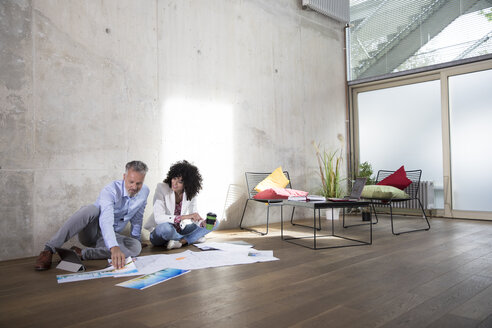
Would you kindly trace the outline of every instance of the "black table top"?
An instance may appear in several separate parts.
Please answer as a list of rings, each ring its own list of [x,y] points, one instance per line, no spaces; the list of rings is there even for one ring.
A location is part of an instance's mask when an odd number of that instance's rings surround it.
[[[286,205],[304,207],[317,209],[326,208],[335,208],[358,207],[362,207],[371,205],[369,201],[328,201],[330,200],[322,201],[301,201],[287,200],[283,200],[281,204]]]

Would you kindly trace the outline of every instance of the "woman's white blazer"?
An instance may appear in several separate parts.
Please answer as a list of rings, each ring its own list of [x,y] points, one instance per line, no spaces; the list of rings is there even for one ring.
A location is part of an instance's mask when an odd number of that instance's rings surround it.
[[[176,215],[174,215],[175,209],[175,192],[165,183],[158,183],[155,192],[153,200],[153,214],[148,219],[144,226],[144,228],[152,232],[156,226],[156,225],[167,222],[173,224]],[[191,214],[197,212],[197,202],[195,197],[191,200],[187,200],[185,191],[184,191],[181,209],[181,215]]]

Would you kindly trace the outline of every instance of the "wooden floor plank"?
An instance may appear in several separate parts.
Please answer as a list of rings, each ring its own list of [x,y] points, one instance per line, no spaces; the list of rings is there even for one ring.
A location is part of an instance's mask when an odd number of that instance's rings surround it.
[[[382,327],[424,327],[432,323],[475,296],[481,292],[484,288],[487,288],[492,285],[492,279],[488,277],[476,276],[472,276],[466,280],[425,302],[396,318]]]
[[[471,319],[453,315],[451,314],[447,314],[430,324],[427,328],[471,328],[476,327],[480,323],[476,321]]]
[[[492,307],[492,286],[489,286],[477,295],[450,312],[455,315],[476,320],[481,322],[487,318],[490,314]]]

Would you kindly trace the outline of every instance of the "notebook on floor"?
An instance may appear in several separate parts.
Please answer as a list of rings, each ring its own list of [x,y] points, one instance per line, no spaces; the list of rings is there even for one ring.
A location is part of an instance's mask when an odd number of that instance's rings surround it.
[[[56,248],[56,250],[59,255],[61,260],[59,264],[55,268],[73,272],[85,271],[85,267],[80,259],[74,250],[70,249],[58,248]]]
[[[332,201],[359,201],[364,187],[367,179],[365,178],[356,178],[356,179],[353,185],[351,194],[350,195],[343,198],[327,198],[327,200]]]

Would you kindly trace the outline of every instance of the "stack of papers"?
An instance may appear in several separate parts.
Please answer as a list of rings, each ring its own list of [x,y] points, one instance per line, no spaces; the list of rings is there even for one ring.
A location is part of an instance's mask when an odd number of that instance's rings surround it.
[[[322,196],[318,195],[308,195],[306,196],[291,196],[287,199],[289,200],[296,201],[326,201],[326,198]]]

